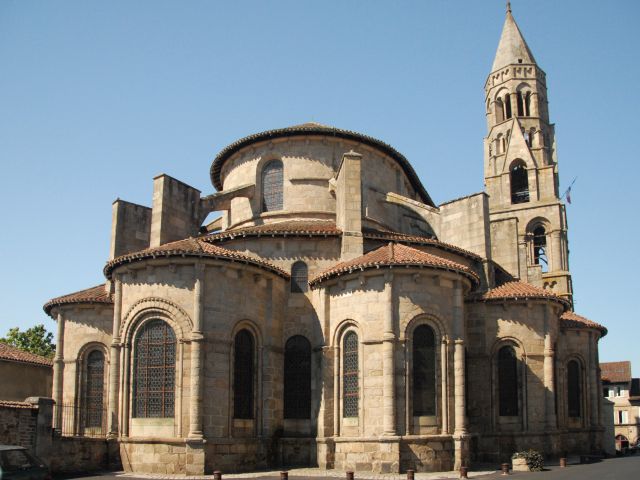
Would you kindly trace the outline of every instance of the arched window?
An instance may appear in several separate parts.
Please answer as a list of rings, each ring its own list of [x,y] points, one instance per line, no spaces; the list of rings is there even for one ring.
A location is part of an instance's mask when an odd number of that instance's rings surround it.
[[[524,100],[522,92],[517,92],[517,115],[520,116],[524,116]]]
[[[530,116],[530,112],[531,96],[531,92],[527,92],[525,96],[525,116]]]
[[[283,208],[283,163],[279,160],[275,160],[268,163],[264,168],[262,172],[262,212],[268,212],[282,210]]]
[[[510,94],[506,94],[504,102],[505,106],[505,115],[506,119],[510,119],[512,116],[511,102],[511,98]]]
[[[359,387],[358,383],[359,373],[359,366],[358,337],[355,332],[350,331],[344,336],[343,345],[343,417],[358,417],[359,393]]]
[[[308,288],[308,268],[305,262],[297,261],[292,265],[291,272],[291,282],[290,291],[293,293],[300,293],[307,292]]]
[[[104,382],[105,360],[104,353],[99,350],[92,350],[86,358],[85,382],[84,386],[82,423],[84,427],[90,428],[103,426],[104,412]]]
[[[503,101],[499,98],[495,101],[494,106],[494,108],[496,120],[496,123],[500,123],[504,121],[505,119],[504,106]]]
[[[413,416],[432,416],[436,415],[436,358],[435,335],[433,329],[426,325],[421,325],[415,329],[413,336]]]
[[[525,203],[529,202],[528,173],[525,163],[520,161],[513,165],[510,171],[511,197],[513,204]]]
[[[503,346],[498,353],[498,375],[499,405],[499,416],[516,416],[519,414],[518,401],[518,391],[519,387],[518,370],[518,363],[515,350],[510,346]]]
[[[166,322],[158,319],[150,321],[142,326],[136,338],[134,346],[133,417],[140,418],[174,418],[175,388],[176,340],[174,332]]]
[[[234,418],[241,419],[249,419],[253,418],[254,387],[254,339],[252,334],[246,329],[242,329],[235,335],[234,350]]]
[[[575,418],[581,416],[581,377],[580,366],[577,361],[573,360],[568,362],[567,369],[567,384],[568,390],[567,394],[568,400],[568,416]]]
[[[546,232],[544,226],[540,225],[533,230],[533,248],[534,264],[541,266],[543,272],[548,272],[548,260],[546,254]]]
[[[289,419],[309,419],[311,415],[311,346],[309,341],[303,336],[298,335],[289,338],[285,345],[284,364],[284,418]]]

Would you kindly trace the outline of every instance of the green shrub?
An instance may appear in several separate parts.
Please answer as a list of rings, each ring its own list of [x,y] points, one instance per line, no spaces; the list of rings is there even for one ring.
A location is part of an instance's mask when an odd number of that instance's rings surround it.
[[[533,471],[542,471],[544,466],[544,456],[539,452],[531,449],[526,451],[517,452],[512,455],[512,459],[525,459],[530,470]]]

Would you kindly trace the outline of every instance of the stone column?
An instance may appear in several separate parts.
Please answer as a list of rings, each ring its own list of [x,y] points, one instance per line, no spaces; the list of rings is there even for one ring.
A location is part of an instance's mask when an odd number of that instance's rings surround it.
[[[550,259],[549,271],[553,271],[566,270],[564,262],[564,256],[562,253],[562,247],[561,230],[553,230],[549,236],[550,238],[550,251],[548,252]]]
[[[545,335],[544,346],[544,362],[543,366],[544,376],[545,400],[546,419],[547,431],[556,429],[557,423],[555,409],[555,355],[551,333],[549,332]],[[551,313],[547,309],[547,316]]]
[[[598,407],[600,400],[600,392],[598,389],[597,373],[600,366],[596,363],[597,359],[596,357],[597,339],[595,332],[589,332],[589,356],[588,381],[590,404],[590,423],[593,428],[599,424],[598,415]]]
[[[443,337],[441,345],[441,382],[442,416],[442,426],[441,433],[445,435],[449,433],[449,410],[448,365],[448,340]]]
[[[530,101],[530,116],[533,117],[539,117],[539,107],[538,103],[539,101],[539,97],[537,93],[532,91]]]
[[[395,338],[393,321],[394,313],[393,290],[393,278],[392,274],[385,274],[385,293],[383,346],[383,422],[383,430],[385,435],[396,435],[395,397],[395,367],[394,356]]]
[[[340,405],[340,390],[342,386],[340,380],[340,370],[341,366],[340,359],[340,351],[341,351],[339,343],[334,346],[334,388],[333,392],[334,396],[334,413],[333,417],[334,423],[334,436],[340,436],[340,430],[341,410]]]
[[[465,352],[464,341],[461,339],[455,339],[454,360],[454,374],[455,380],[454,384],[455,390],[454,396],[455,414],[455,435],[462,435],[466,433],[465,392]]]
[[[59,310],[57,313],[57,339],[53,370],[53,398],[55,402],[55,414],[53,420],[53,428],[57,430],[62,430],[62,419],[63,387],[64,365],[64,334],[65,322],[64,317]]]
[[[191,337],[191,360],[190,383],[191,388],[190,397],[190,421],[189,438],[202,438],[203,434],[202,427],[202,346],[204,338],[202,331],[202,321],[203,299],[202,291],[204,282],[204,265],[198,262],[194,267],[195,272],[194,294],[193,301],[194,305],[193,318],[193,329]]]
[[[130,377],[131,355],[131,348],[128,342],[123,345],[123,373],[121,397],[122,398],[121,405],[121,435],[125,437],[129,435],[129,424],[130,398],[129,394],[130,390]]]
[[[120,278],[116,276],[114,279],[114,308],[112,338],[110,352],[108,398],[108,421],[109,425],[108,432],[108,437],[113,438],[117,437],[118,433],[118,407],[119,393],[118,389],[120,362],[120,333],[121,319],[122,297],[122,284]],[[126,364],[123,368],[127,368]]]

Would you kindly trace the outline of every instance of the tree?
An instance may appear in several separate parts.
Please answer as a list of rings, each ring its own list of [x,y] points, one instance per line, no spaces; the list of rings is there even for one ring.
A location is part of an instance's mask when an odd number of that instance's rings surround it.
[[[54,357],[55,351],[55,345],[53,342],[53,334],[45,329],[43,323],[30,328],[23,332],[17,327],[11,328],[5,337],[0,339],[1,342],[25,351],[50,358]]]

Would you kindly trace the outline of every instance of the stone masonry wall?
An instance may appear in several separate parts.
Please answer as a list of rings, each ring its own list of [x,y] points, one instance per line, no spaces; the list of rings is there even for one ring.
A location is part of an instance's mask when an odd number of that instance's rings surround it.
[[[36,442],[36,431],[38,408],[29,403],[19,402],[0,401],[0,444],[7,445],[19,445],[34,451]]]

